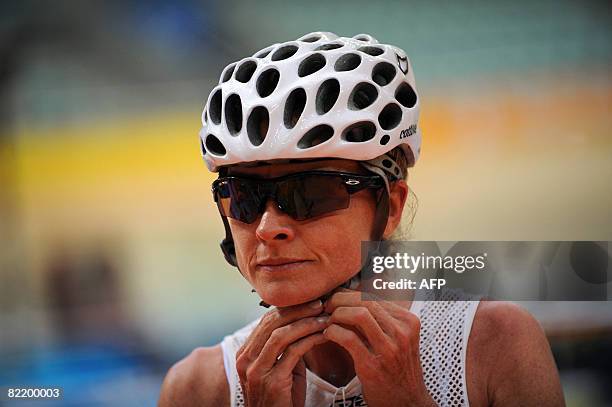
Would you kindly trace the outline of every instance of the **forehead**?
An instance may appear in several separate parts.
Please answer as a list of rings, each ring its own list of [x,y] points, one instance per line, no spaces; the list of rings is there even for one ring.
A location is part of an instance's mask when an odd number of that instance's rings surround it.
[[[318,170],[334,171],[356,173],[361,173],[365,172],[363,168],[357,161],[340,159],[322,159],[313,161],[282,163],[263,164],[256,166],[236,166],[228,168],[228,175],[244,175],[268,178],[272,178],[299,172]]]

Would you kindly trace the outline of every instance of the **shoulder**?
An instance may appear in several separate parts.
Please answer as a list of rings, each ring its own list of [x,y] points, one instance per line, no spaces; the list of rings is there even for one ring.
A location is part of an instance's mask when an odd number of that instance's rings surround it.
[[[519,365],[527,363],[535,356],[539,357],[552,356],[548,342],[541,327],[535,318],[526,310],[518,305],[509,302],[482,300],[479,304],[475,315],[468,343],[468,354],[471,350],[474,355],[478,355],[478,359],[481,364],[494,361],[496,370],[507,365],[515,368]]]
[[[519,401],[546,406],[564,405],[558,373],[549,344],[541,327],[535,318],[524,308],[510,302],[482,300],[478,306],[468,342],[467,356],[468,383],[481,390],[479,394],[486,394],[489,402],[501,405]]]
[[[488,341],[494,340],[502,342],[511,342],[520,337],[532,337],[535,335],[545,340],[544,334],[538,322],[528,311],[516,304],[503,301],[498,301],[482,300],[479,304],[474,319],[472,331],[471,340],[485,339]]]
[[[229,388],[226,377],[221,346],[217,345],[212,347],[198,347],[187,356],[172,366],[169,370],[163,382],[158,407],[191,406],[218,406],[230,404]]]

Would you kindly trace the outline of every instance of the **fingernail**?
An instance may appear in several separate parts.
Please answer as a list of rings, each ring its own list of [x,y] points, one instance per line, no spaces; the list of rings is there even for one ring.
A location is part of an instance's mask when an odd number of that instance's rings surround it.
[[[316,321],[319,323],[325,323],[329,320],[329,316],[320,316],[316,318]]]
[[[314,301],[310,302],[308,306],[313,309],[317,309],[321,307],[322,303],[320,300],[316,300]]]

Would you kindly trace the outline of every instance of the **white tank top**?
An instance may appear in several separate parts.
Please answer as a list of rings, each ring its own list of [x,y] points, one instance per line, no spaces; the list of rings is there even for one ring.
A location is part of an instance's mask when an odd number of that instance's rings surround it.
[[[432,301],[414,301],[409,310],[419,317],[421,323],[420,346],[420,358],[423,371],[425,384],[431,396],[439,406],[460,407],[469,406],[466,379],[466,360],[467,344],[474,316],[480,300],[475,297],[470,297],[448,290],[444,295],[444,300]],[[306,407],[368,406],[362,394],[361,383],[356,375],[345,387],[335,387],[306,368]],[[257,319],[234,333],[225,337],[221,343],[225,369],[230,391],[232,407],[243,407],[245,403],[235,365],[236,353],[260,321]]]

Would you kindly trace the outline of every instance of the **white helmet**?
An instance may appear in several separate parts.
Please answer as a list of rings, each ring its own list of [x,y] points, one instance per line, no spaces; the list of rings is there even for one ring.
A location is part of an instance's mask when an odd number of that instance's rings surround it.
[[[363,161],[374,159],[401,145],[410,167],[414,165],[420,153],[421,133],[418,127],[419,101],[415,88],[415,79],[410,62],[403,50],[391,45],[379,44],[377,40],[364,33],[351,38],[341,37],[329,32],[313,32],[293,41],[269,46],[249,57],[228,65],[223,71],[218,85],[212,90],[202,115],[203,126],[200,132],[202,154],[209,170],[217,173],[220,167],[234,164],[282,159],[329,158],[333,157]]]

